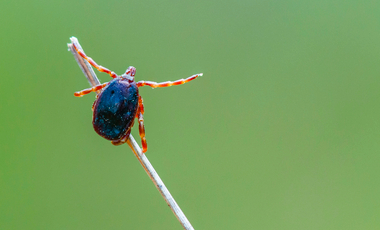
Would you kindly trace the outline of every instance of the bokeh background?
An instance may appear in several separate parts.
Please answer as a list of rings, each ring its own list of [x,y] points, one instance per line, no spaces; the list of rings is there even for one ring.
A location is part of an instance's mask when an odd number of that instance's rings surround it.
[[[76,1],[61,1],[1,1],[0,6],[1,34],[0,53],[1,87],[0,94],[0,229],[181,229],[180,225],[127,145],[116,147],[94,133],[91,122],[94,93],[78,99],[72,93],[90,86],[66,46],[71,36],[76,36],[87,54],[100,64],[120,74],[131,64],[137,68],[136,80],[166,81],[180,79],[203,71],[204,76],[185,85],[159,89],[141,88],[146,111],[144,116],[149,150],[146,154],[195,229],[380,229],[380,108],[380,1],[266,1]],[[108,75],[101,73],[97,75],[103,82],[111,80]],[[139,141],[136,126],[132,134]]]

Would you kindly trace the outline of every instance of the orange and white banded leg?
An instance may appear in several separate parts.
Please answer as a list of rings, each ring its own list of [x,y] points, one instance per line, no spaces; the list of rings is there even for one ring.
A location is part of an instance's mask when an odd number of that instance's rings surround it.
[[[72,44],[75,49],[79,55],[89,62],[91,65],[99,71],[102,72],[109,74],[112,78],[114,78],[118,77],[118,75],[106,68],[102,66],[97,64],[92,58],[87,56],[84,52],[83,50],[79,50],[76,46],[74,42],[73,44]]]
[[[137,114],[138,121],[139,125],[139,133],[141,140],[142,147],[142,151],[144,154],[147,150],[147,144],[145,136],[145,131],[143,115],[144,111],[143,101],[141,96],[139,96],[139,108]]]
[[[198,77],[204,75],[201,73],[199,74],[197,74],[185,79],[180,79],[172,82],[172,81],[163,82],[159,83],[150,81],[140,81],[136,83],[138,87],[147,86],[149,86],[153,88],[162,87],[167,87],[175,85],[179,85],[184,84],[197,78]]]
[[[81,91],[76,92],[75,91],[74,96],[78,97],[82,97],[84,95],[88,94],[92,92],[95,92],[99,90],[104,88],[105,87],[110,83],[108,82],[98,85],[95,86],[87,89],[85,89]]]

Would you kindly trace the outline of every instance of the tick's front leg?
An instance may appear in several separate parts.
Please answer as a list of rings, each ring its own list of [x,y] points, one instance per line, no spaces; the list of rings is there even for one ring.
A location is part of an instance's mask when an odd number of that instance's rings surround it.
[[[171,81],[163,82],[159,83],[150,81],[140,81],[136,83],[138,87],[147,86],[145,85],[152,87],[152,88],[163,87],[167,87],[175,85],[179,85],[184,84],[197,78],[198,77],[204,75],[201,73],[199,74],[197,74],[185,79],[180,79],[173,82]]]
[[[114,78],[118,77],[114,72],[102,66],[97,64],[92,58],[87,56],[84,52],[83,50],[79,50],[76,46],[75,43],[72,43],[72,44],[74,48],[80,56],[84,58],[86,60],[95,68],[99,71],[102,72],[109,74],[112,78]]]
[[[98,85],[95,86],[91,88],[85,89],[81,91],[76,92],[75,91],[74,96],[78,97],[82,97],[82,96],[90,93],[93,92],[97,91],[104,88],[105,87],[110,83],[108,82]]]

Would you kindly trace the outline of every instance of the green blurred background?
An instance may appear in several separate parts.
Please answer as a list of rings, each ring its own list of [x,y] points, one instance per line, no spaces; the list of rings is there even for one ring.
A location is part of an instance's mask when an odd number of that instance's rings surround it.
[[[380,229],[380,215],[380,108],[380,1],[374,1],[145,1],[1,1],[1,31],[0,136],[0,229],[181,229],[180,225],[127,145],[116,147],[94,133],[91,122],[91,108],[95,94],[79,98],[73,97],[73,92],[89,87],[88,83],[67,47],[70,36],[76,36],[87,54],[100,64],[120,74],[131,64],[137,68],[136,80],[167,81],[190,76],[203,71],[204,76],[185,85],[161,89],[141,88],[145,106],[145,124],[149,149],[146,154],[195,229]],[[110,77],[103,73],[98,75],[102,82],[109,81]],[[136,126],[132,134],[139,141]]]

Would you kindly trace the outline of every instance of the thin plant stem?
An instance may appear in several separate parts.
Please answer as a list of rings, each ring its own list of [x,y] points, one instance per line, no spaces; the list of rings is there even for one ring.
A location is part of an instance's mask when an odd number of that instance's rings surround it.
[[[145,154],[143,154],[141,149],[131,134],[127,142],[128,144],[137,158],[148,175],[153,182],[156,187],[181,224],[185,230],[192,230],[194,229],[168,190],[163,182],[149,161]],[[71,51],[91,86],[94,86],[100,84],[98,79],[90,64],[77,53],[72,44],[74,43],[78,49],[83,50],[79,43],[77,38],[71,36],[69,45],[68,43],[69,51]],[[97,93],[101,93],[98,90]]]

